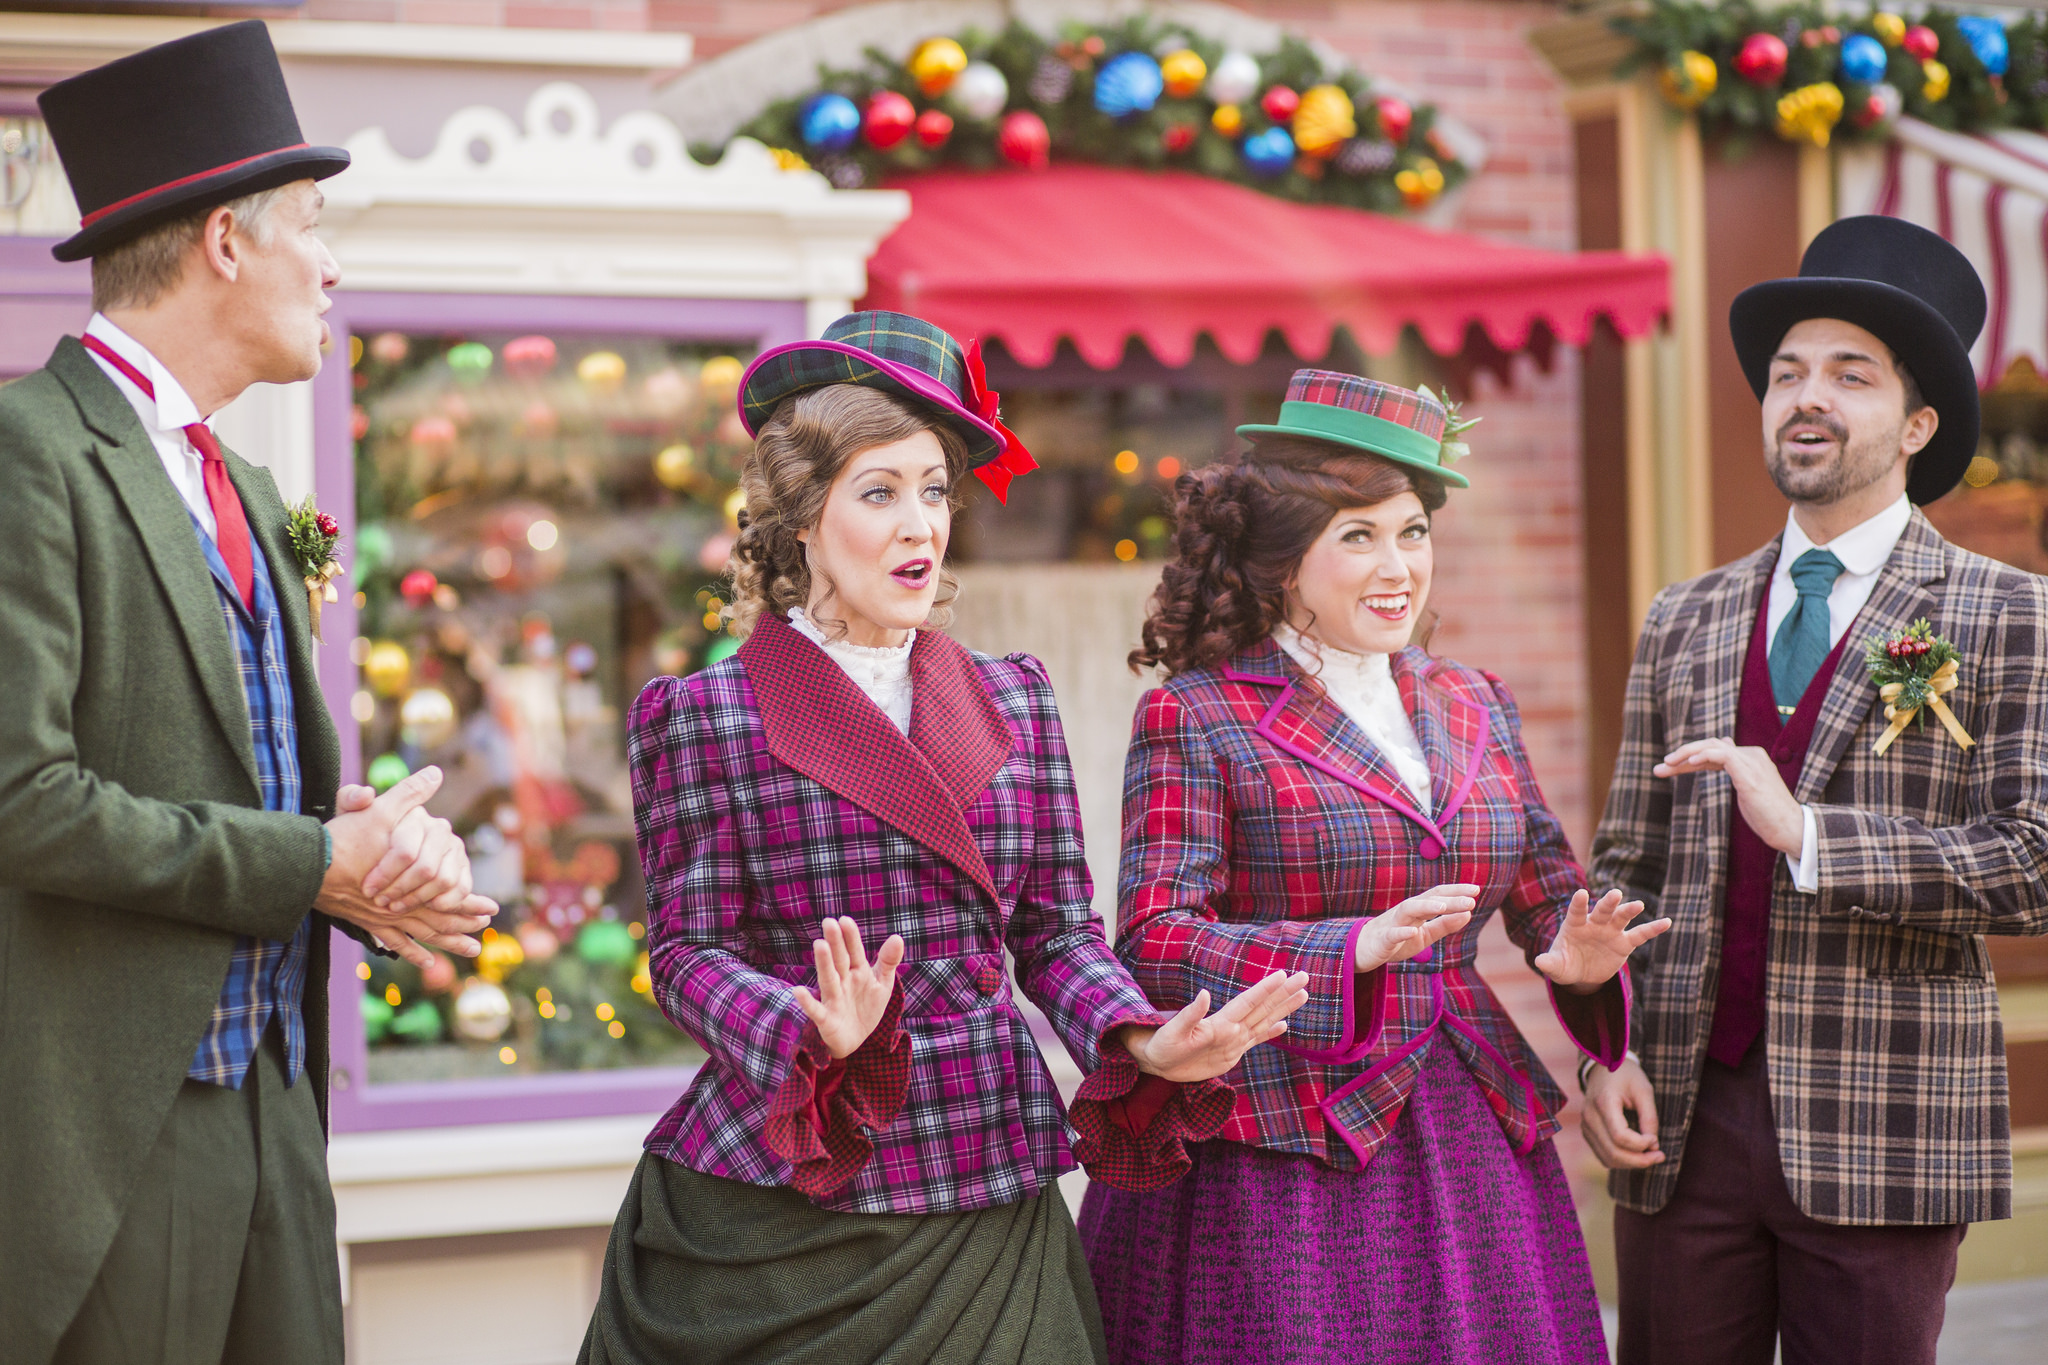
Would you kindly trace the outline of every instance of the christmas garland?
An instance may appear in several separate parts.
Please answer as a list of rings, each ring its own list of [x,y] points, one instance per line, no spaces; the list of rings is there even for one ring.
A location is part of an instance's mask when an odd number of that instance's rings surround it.
[[[1069,25],[1050,39],[1015,21],[993,38],[977,31],[925,39],[901,62],[871,48],[858,71],[821,70],[815,91],[773,105],[736,132],[768,145],[789,166],[812,165],[840,188],[859,188],[889,177],[950,166],[1040,168],[1055,160],[1196,171],[1294,200],[1386,211],[1423,208],[1469,173],[1434,130],[1435,109],[1374,92],[1367,78],[1349,69],[1331,71],[1308,45],[1291,37],[1265,57],[1232,51],[1188,28],[1140,16],[1113,26]]]
[[[1765,7],[1739,0],[1719,5],[1690,0],[1652,0],[1646,11],[1611,21],[1639,49],[1618,74],[1654,67],[1667,100],[1696,113],[1707,129],[1740,135],[1768,128],[1788,140],[1827,146],[1832,138],[1882,138],[1902,113],[1946,129],[1975,133],[2007,126],[2048,132],[2048,20],[2033,12],[2008,25],[1999,19],[1931,6],[1914,16],[1881,9],[1849,19],[1813,3]]]

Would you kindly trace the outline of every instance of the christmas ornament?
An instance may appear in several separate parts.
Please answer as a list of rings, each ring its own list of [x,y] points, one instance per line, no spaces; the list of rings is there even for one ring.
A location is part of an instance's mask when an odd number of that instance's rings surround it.
[[[1236,138],[1243,129],[1243,117],[1241,109],[1236,104],[1224,104],[1217,107],[1211,115],[1211,126],[1220,134],[1228,138]]]
[[[417,569],[407,573],[399,582],[399,594],[414,608],[422,607],[431,600],[439,581],[432,572],[424,569]]]
[[[456,441],[458,433],[453,422],[443,416],[432,416],[419,419],[410,428],[408,438],[413,444],[429,448],[451,445]]]
[[[1718,85],[1718,68],[1711,57],[1699,51],[1687,50],[1681,54],[1678,60],[1666,66],[1659,74],[1660,89],[1669,102],[1681,109],[1695,109],[1712,94]]]
[[[436,687],[424,687],[413,690],[400,706],[401,736],[405,743],[417,749],[433,749],[445,743],[455,735],[457,718],[453,703],[447,693]]]
[[[1907,26],[1903,18],[1897,14],[1886,12],[1881,12],[1872,16],[1870,22],[1873,30],[1880,41],[1887,47],[1895,48],[1900,46],[1905,35]]]
[[[1813,48],[1840,43],[1841,39],[1840,30],[1831,24],[1819,27],[1805,30],[1799,34],[1802,47]]]
[[[1190,49],[1183,48],[1168,55],[1161,61],[1161,71],[1166,93],[1175,98],[1188,98],[1200,90],[1208,75],[1208,68],[1200,55]]]
[[[476,974],[484,980],[494,984],[501,983],[506,974],[523,963],[525,959],[524,950],[515,936],[489,930],[483,935],[480,954],[475,960]]]
[[[365,990],[360,1001],[360,1013],[367,1042],[374,1045],[382,1041],[392,1021],[395,1010],[381,994]]]
[[[501,986],[480,976],[470,978],[454,1003],[454,1030],[459,1037],[474,1042],[493,1042],[511,1027],[512,1015],[510,1000]]]
[[[1868,84],[1875,83],[1883,78],[1888,62],[1888,54],[1880,40],[1865,34],[1853,34],[1843,42],[1839,60],[1839,73],[1844,80]]]
[[[1410,209],[1421,209],[1435,200],[1445,187],[1445,178],[1438,163],[1429,158],[1420,158],[1413,167],[1396,172],[1395,185]]]
[[[402,363],[409,354],[409,339],[402,333],[392,331],[379,334],[370,344],[369,353],[372,358],[385,365],[396,365]]]
[[[935,149],[944,145],[953,133],[954,123],[952,117],[941,110],[935,108],[926,110],[918,116],[915,125],[916,136],[920,144],[926,148]]]
[[[361,665],[364,678],[373,692],[383,697],[396,697],[405,690],[411,675],[411,660],[404,646],[394,641],[384,640],[372,644]]]
[[[524,434],[534,437],[545,437],[553,435],[559,427],[559,415],[551,405],[543,400],[536,399],[522,411],[519,422],[520,429]]]
[[[729,635],[721,635],[707,647],[705,655],[705,666],[708,667],[729,658],[738,652],[741,642]]]
[[[421,969],[421,983],[424,990],[431,994],[444,994],[453,989],[457,983],[458,975],[453,962],[444,954],[436,952],[431,954],[431,963]]]
[[[809,162],[799,153],[791,149],[770,146],[769,152],[778,170],[785,172],[805,171],[810,169]]]
[[[390,561],[393,551],[390,533],[382,524],[373,523],[359,528],[355,539],[357,567],[361,572],[372,572]]]
[[[632,961],[638,951],[638,945],[627,926],[615,920],[598,919],[584,924],[577,934],[574,947],[578,957],[594,965],[607,966],[622,966]]]
[[[1026,86],[1028,95],[1040,104],[1055,105],[1064,101],[1072,88],[1075,73],[1072,66],[1051,54],[1040,58]]]
[[[680,491],[689,487],[696,479],[695,454],[691,446],[686,443],[679,442],[663,448],[654,458],[653,471],[658,481],[667,488]]]
[[[1242,155],[1249,169],[1261,176],[1278,176],[1290,168],[1294,160],[1295,150],[1292,138],[1284,127],[1275,126],[1246,139],[1242,148]]]
[[[2005,75],[2009,64],[2009,46],[2005,28],[1997,19],[1981,15],[1964,15],[1956,17],[1956,26],[1988,75],[1999,78]]]
[[[1362,138],[1354,138],[1343,145],[1332,165],[1339,173],[1354,176],[1364,176],[1384,173],[1394,165],[1398,154],[1392,143]]]
[[[1095,78],[1093,101],[1098,111],[1115,118],[1147,111],[1155,105],[1165,86],[1159,63],[1148,54],[1140,52],[1124,52],[1105,63]]]
[[[951,38],[933,37],[922,41],[913,51],[907,64],[909,72],[927,97],[935,98],[948,90],[968,65],[967,55],[959,43]]]
[[[718,356],[705,361],[699,369],[698,380],[707,401],[720,404],[731,401],[736,395],[745,371],[744,363],[732,356]]]
[[[410,769],[403,758],[395,753],[385,753],[372,760],[365,773],[365,781],[380,795],[410,775]]]
[[[814,96],[803,105],[800,115],[800,132],[805,145],[817,152],[838,152],[850,147],[861,130],[861,114],[851,100],[840,94],[828,92]]]
[[[1913,25],[1905,30],[1900,45],[1907,54],[1923,62],[1931,61],[1938,55],[1940,43],[1938,35],[1930,28],[1924,25]]]
[[[1802,87],[1781,97],[1776,105],[1777,127],[1780,136],[1789,140],[1806,140],[1818,147],[1827,147],[1833,128],[1843,115],[1844,99],[1841,89],[1831,82],[1819,82]]]
[[[627,364],[623,357],[612,351],[595,351],[584,356],[577,364],[576,373],[578,380],[598,392],[614,392],[623,384],[627,376]]]
[[[1334,84],[1323,84],[1311,88],[1302,94],[1292,122],[1292,134],[1299,150],[1309,157],[1321,159],[1334,158],[1346,140],[1356,135],[1358,129],[1352,100],[1342,88]]]
[[[1260,100],[1260,108],[1273,123],[1283,125],[1291,120],[1299,106],[1300,96],[1289,86],[1276,84],[1268,89]]]
[[[1890,83],[1880,83],[1872,86],[1852,121],[1859,129],[1881,129],[1897,119],[1902,112],[1903,100],[1901,92]]]
[[[1261,81],[1261,72],[1258,60],[1241,51],[1231,51],[1222,57],[1210,75],[1207,84],[1207,95],[1219,105],[1240,105],[1251,99],[1258,89]]]
[[[1161,135],[1162,145],[1169,154],[1178,155],[1184,153],[1193,147],[1197,139],[1198,131],[1195,125],[1186,123],[1175,123],[1167,127]]]
[[[528,920],[517,927],[516,936],[527,960],[537,965],[544,965],[558,955],[561,947],[559,938],[547,926]]]
[[[531,335],[509,340],[503,348],[502,359],[507,372],[522,378],[533,378],[551,371],[557,362],[557,348],[550,338],[540,335]]]
[[[1002,113],[1009,97],[1008,80],[997,67],[985,61],[970,62],[949,88],[948,99],[967,117],[978,122],[991,122]]]
[[[1772,34],[1755,32],[1745,40],[1732,62],[1736,73],[1754,85],[1764,87],[1774,84],[1783,77],[1789,56],[1785,41]]]
[[[351,435],[353,440],[360,441],[367,435],[371,425],[368,412],[360,404],[352,405],[351,416]]]
[[[997,140],[998,151],[1010,163],[1031,169],[1042,169],[1049,164],[1051,141],[1050,134],[1042,118],[1033,111],[1019,110],[1006,115],[1000,125]]]
[[[451,347],[444,358],[457,379],[474,383],[488,373],[494,361],[494,355],[489,346],[476,342],[463,342]]]
[[[666,416],[675,416],[688,405],[694,387],[690,379],[674,366],[667,366],[648,375],[642,382],[641,389],[643,396]]]
[[[1924,80],[1922,91],[1923,98],[1932,103],[1938,103],[1944,100],[1949,92],[1951,81],[1951,73],[1946,65],[1938,61],[1924,61],[1922,67]]]
[[[1977,743],[1961,725],[1944,699],[1958,688],[1959,654],[1951,642],[1933,633],[1930,623],[1923,617],[1902,631],[1873,634],[1866,643],[1865,662],[1870,678],[1879,688],[1889,726],[1874,746],[1874,753],[1882,756],[1916,716],[1925,728],[1923,709],[1932,710],[1957,746],[1966,751]]]
[[[422,1000],[405,1007],[392,1019],[389,1030],[391,1036],[411,1044],[422,1045],[437,1042],[443,1037],[445,1027],[440,1010],[430,1002]]]
[[[340,525],[331,515],[318,511],[310,493],[302,502],[287,509],[286,531],[307,595],[311,632],[316,642],[325,643],[321,631],[322,604],[340,600],[333,582],[345,572],[334,554],[340,532]]]
[[[875,93],[868,103],[863,130],[868,143],[878,151],[887,151],[898,145],[910,134],[916,119],[915,107],[907,97],[895,91],[883,90]]]

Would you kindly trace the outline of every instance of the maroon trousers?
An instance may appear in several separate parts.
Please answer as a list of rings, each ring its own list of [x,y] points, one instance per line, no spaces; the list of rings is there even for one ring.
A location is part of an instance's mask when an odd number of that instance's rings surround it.
[[[1780,1340],[1784,1365],[1932,1365],[1965,1226],[1845,1226],[1818,1222],[1799,1210],[1786,1188],[1775,1134],[1764,1049],[1760,1041],[1736,1068],[1708,1060],[1690,1125],[1680,1178],[1671,1201],[1654,1216],[1617,1208],[1615,1225],[1620,1297],[1619,1365],[1770,1365]]]

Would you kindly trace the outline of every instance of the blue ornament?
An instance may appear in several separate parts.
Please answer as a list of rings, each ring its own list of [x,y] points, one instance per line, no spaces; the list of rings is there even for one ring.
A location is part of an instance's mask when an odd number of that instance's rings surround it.
[[[1888,55],[1883,45],[1878,39],[1866,34],[1855,34],[1844,39],[1840,51],[1839,74],[1846,81],[1867,84],[1872,84],[1882,80],[1887,68]]]
[[[2009,51],[2005,28],[1998,20],[1985,16],[1967,15],[1956,18],[1957,27],[1988,74],[2002,77],[2008,69]]]
[[[829,152],[842,151],[852,145],[859,133],[862,122],[860,111],[850,99],[835,93],[824,93],[814,97],[803,106],[800,121],[801,134],[806,146],[815,150]]]
[[[1093,102],[1099,111],[1117,118],[1146,111],[1154,107],[1164,88],[1164,77],[1159,63],[1150,55],[1140,52],[1125,52],[1113,58],[1102,66],[1096,77],[1093,89]]]
[[[1274,126],[1261,133],[1246,139],[1242,148],[1242,155],[1252,171],[1260,175],[1271,176],[1282,174],[1292,166],[1295,156],[1295,145],[1292,137],[1284,127]]]

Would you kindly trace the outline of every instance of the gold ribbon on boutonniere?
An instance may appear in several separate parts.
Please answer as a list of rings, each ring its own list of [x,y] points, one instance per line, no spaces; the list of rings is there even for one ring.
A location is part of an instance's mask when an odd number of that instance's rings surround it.
[[[1866,667],[1886,704],[1885,713],[1890,725],[1874,746],[1874,754],[1882,755],[1917,716],[1923,729],[1926,711],[1931,710],[1960,749],[1968,750],[1976,745],[1943,699],[1959,686],[1959,657],[1952,643],[1933,633],[1929,622],[1924,618],[1891,635],[1874,634],[1866,645]]]
[[[312,635],[316,642],[324,643],[321,629],[322,603],[340,600],[333,581],[345,572],[335,555],[340,529],[335,519],[315,507],[309,494],[299,505],[287,507],[287,534],[306,589]]]

